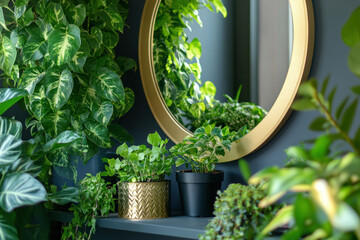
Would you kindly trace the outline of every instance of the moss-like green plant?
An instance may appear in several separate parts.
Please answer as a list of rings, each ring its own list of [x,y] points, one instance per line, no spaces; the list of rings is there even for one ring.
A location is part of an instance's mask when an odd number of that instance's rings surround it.
[[[225,240],[245,239],[252,240],[272,218],[280,207],[276,205],[265,208],[257,207],[262,198],[267,194],[259,187],[251,185],[247,186],[239,184],[230,184],[226,190],[221,193],[220,191],[214,206],[215,208],[214,214],[215,216],[206,227],[206,231],[204,235],[200,236],[200,240]]]

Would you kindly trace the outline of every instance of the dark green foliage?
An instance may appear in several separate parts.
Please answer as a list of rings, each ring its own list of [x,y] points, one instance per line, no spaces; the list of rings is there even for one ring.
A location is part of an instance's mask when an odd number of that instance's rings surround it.
[[[166,175],[170,175],[172,171],[171,167],[173,166],[174,162],[171,156],[166,156],[167,152],[166,145],[169,139],[162,140],[158,133],[157,132],[148,135],[147,141],[153,147],[148,148],[144,145],[128,147],[126,143],[125,143],[117,148],[117,153],[124,159],[115,158],[117,159],[102,159],[108,164],[105,168],[104,176],[112,176],[116,175],[120,180],[122,182],[146,182],[163,181],[165,176]]]
[[[219,161],[219,156],[224,156],[226,150],[231,150],[231,143],[239,138],[239,134],[235,132],[230,132],[228,127],[221,128],[219,127],[214,127],[214,125],[209,125],[196,129],[193,136],[187,136],[183,141],[177,144],[169,150],[177,158],[176,163],[177,167],[183,164],[187,167],[191,166],[193,172],[206,173],[214,171],[216,163]]]
[[[116,192],[116,185],[110,186],[101,176],[99,172],[95,177],[89,174],[80,182],[80,197],[81,201],[77,204],[73,204],[70,210],[74,212],[74,216],[71,222],[67,224],[63,227],[63,233],[61,239],[63,240],[70,239],[75,240],[86,239],[90,239],[94,236],[96,229],[96,217],[103,217],[108,215],[110,211],[115,211],[115,199],[113,199],[113,196]]]
[[[215,216],[206,227],[206,231],[204,235],[200,236],[200,240],[219,240],[223,239],[230,240],[245,239],[250,240],[254,239],[259,232],[266,226],[280,208],[279,204],[264,208],[257,207],[262,198],[264,198],[266,194],[261,188],[251,185],[247,186],[239,184],[230,184],[226,190],[222,193],[219,191],[217,199],[214,206],[215,208],[214,214]]]

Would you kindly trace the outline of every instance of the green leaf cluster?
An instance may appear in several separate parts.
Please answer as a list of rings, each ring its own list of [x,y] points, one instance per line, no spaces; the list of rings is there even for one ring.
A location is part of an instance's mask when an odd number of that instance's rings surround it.
[[[116,175],[120,180],[122,182],[155,182],[164,181],[165,175],[170,175],[172,171],[172,167],[174,163],[173,158],[167,155],[168,151],[166,148],[166,144],[169,139],[162,140],[159,134],[156,132],[148,135],[147,142],[153,147],[149,148],[144,145],[137,146],[133,145],[129,147],[126,143],[118,147],[116,153],[122,157],[121,161],[119,158],[114,159],[102,159],[108,164],[105,168],[104,176],[112,176]]]
[[[95,176],[88,174],[80,183],[80,197],[81,201],[77,204],[73,204],[70,210],[74,212],[74,216],[70,223],[66,224],[63,228],[63,232],[61,238],[62,240],[71,239],[92,239],[96,231],[96,217],[104,217],[108,215],[110,211],[115,211],[115,200],[113,196],[116,192],[116,186],[114,185],[112,186],[103,179],[101,178],[101,174],[99,173]]]
[[[12,101],[18,101],[23,95],[26,108],[30,115],[26,123],[26,127],[30,128],[33,138],[47,146],[49,140],[57,138],[69,130],[79,137],[76,142],[70,145],[57,144],[57,148],[47,152],[46,156],[60,176],[66,176],[76,180],[76,164],[73,156],[80,156],[85,163],[97,152],[98,148],[107,148],[112,146],[112,138],[122,142],[127,141],[131,142],[133,138],[124,128],[112,122],[130,110],[134,102],[134,94],[132,90],[124,87],[120,77],[127,71],[136,67],[134,60],[123,57],[115,57],[115,48],[119,41],[119,33],[123,32],[128,11],[127,0],[114,1],[110,0],[93,0],[89,1],[81,0],[60,1],[52,0],[28,0],[24,1],[6,2],[0,6],[0,24],[2,28],[0,43],[0,69],[4,72],[2,76],[4,84],[18,90]],[[3,103],[0,112],[6,111],[8,103]]]
[[[264,208],[260,208],[258,205],[261,200],[267,194],[259,186],[235,184],[230,184],[224,192],[218,191],[218,196],[214,205],[214,214],[215,216],[206,227],[205,233],[198,239],[203,240],[210,240],[214,239],[218,240],[227,239],[225,240],[236,239],[254,239],[257,235],[269,222],[279,209],[281,205],[275,205]]]
[[[214,127],[214,125],[208,125],[199,128],[194,132],[193,136],[189,135],[181,142],[172,147],[170,151],[176,159],[176,165],[177,167],[184,164],[188,167],[191,166],[193,172],[206,173],[215,171],[215,166],[218,161],[219,156],[225,156],[226,150],[230,151],[232,142],[239,138],[238,133],[234,132],[230,132],[227,126],[223,128],[219,127]]]

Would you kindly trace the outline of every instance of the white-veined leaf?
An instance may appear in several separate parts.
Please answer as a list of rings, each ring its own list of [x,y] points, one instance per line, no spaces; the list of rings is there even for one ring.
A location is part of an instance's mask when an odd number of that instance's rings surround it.
[[[69,65],[70,67],[74,72],[81,73],[83,72],[83,68],[89,55],[90,55],[90,47],[87,41],[87,40],[82,38],[81,43],[80,49],[78,51],[72,59],[72,60]]]
[[[12,68],[15,62],[17,54],[16,48],[15,47],[11,40],[8,37],[4,36],[2,38],[2,43],[0,47],[0,67],[5,73],[10,74],[12,70]]]
[[[69,187],[62,189],[62,190],[55,193],[49,193],[48,195],[48,199],[53,202],[57,204],[62,205],[72,202],[78,202],[79,200],[79,192],[78,188],[74,187]]]
[[[78,26],[82,25],[85,20],[86,16],[86,8],[84,4],[80,4],[75,7],[71,7],[65,10],[65,13],[69,22]]]
[[[47,114],[41,119],[41,123],[44,128],[49,135],[53,137],[57,136],[64,131],[66,131],[69,125],[70,115],[70,114],[69,110],[58,110],[60,111],[52,112]]]
[[[14,225],[15,221],[15,212],[10,213],[3,212],[0,208],[0,240],[18,240],[17,231],[17,230]]]
[[[94,120],[90,120],[84,123],[86,128],[85,131],[87,137],[94,143],[98,146],[100,147],[107,148],[111,147],[111,142],[109,132],[107,128]]]
[[[65,146],[78,140],[82,138],[81,137],[73,131],[68,130],[61,133],[55,138],[49,141],[43,146],[43,150],[46,151],[54,150]]]
[[[13,136],[18,139],[21,139],[22,133],[22,123],[16,120],[2,117],[0,117],[0,135],[8,134]]]
[[[113,104],[109,101],[105,101],[99,104],[94,104],[92,107],[92,112],[94,119],[105,126],[107,126],[113,114]]]
[[[29,103],[30,109],[31,111],[38,120],[40,120],[51,110],[50,105],[45,95],[45,89],[44,85],[40,85],[42,86],[35,88],[35,90],[32,95],[29,96]]]
[[[34,91],[37,84],[44,78],[45,74],[45,72],[42,72],[41,68],[37,67],[30,67],[32,68],[27,68],[24,72],[19,82],[18,87],[18,88],[27,90],[30,95],[33,94]]]
[[[39,50],[44,47],[45,41],[42,37],[35,35],[31,35],[28,40],[25,44],[23,48],[23,61],[26,62],[33,60],[34,61],[43,58],[43,53]]]
[[[4,29],[8,30],[8,28],[7,28],[4,16],[2,7],[0,7],[0,24]]]
[[[63,70],[60,75],[58,74],[56,70],[53,71],[49,70],[46,76],[46,96],[48,99],[51,107],[55,110],[59,110],[68,100],[72,92],[74,83],[72,75],[70,71],[68,70]]]
[[[7,134],[3,134],[5,135],[0,135],[0,167],[8,166],[14,162],[20,157],[21,153],[21,145],[22,141],[21,140],[16,138],[15,136]]]

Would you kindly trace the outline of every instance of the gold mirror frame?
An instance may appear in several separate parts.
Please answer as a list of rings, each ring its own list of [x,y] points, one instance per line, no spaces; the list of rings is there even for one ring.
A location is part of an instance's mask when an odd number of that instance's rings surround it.
[[[253,152],[261,147],[269,141],[273,137],[286,121],[291,111],[291,105],[296,96],[300,83],[307,79],[312,60],[314,41],[314,22],[312,0],[289,0],[292,14],[293,26],[293,43],[292,54],[288,71],[284,84],[274,104],[266,116],[256,127],[243,137],[232,144],[232,150],[219,160],[225,162],[235,160]],[[157,83],[153,60],[153,31],[155,24],[156,16],[161,0],[146,0],[143,11],[140,28],[139,39],[139,64],[142,83],[147,101],[154,116],[160,126],[167,136],[175,143],[181,142],[186,136],[192,134],[191,132],[178,122],[167,107]]]

